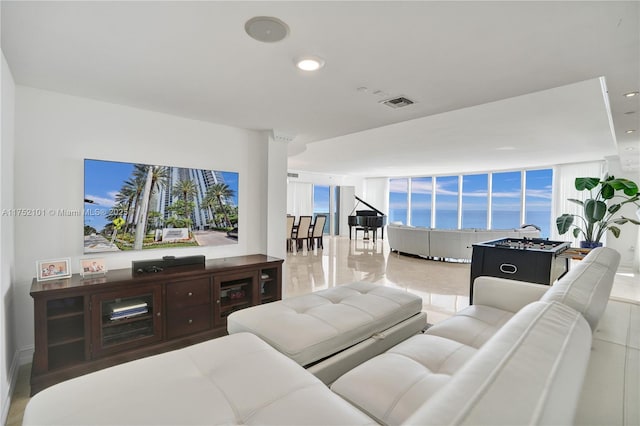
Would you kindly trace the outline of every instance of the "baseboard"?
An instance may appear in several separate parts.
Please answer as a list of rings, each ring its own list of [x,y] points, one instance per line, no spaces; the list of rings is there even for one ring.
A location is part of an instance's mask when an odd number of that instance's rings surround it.
[[[8,416],[12,398],[15,388],[20,367],[32,361],[34,348],[31,344],[31,346],[15,352],[12,361],[8,374],[9,383],[7,395],[2,395],[2,411],[0,414],[0,424],[6,424]]]

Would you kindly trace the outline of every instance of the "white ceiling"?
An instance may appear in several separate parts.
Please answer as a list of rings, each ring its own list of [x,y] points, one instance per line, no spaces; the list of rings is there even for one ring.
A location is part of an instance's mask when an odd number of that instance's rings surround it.
[[[502,169],[598,159],[620,153],[624,170],[637,171],[640,167],[640,96],[625,98],[622,94],[640,89],[640,9],[638,1],[622,2],[410,2],[388,1],[366,2],[205,2],[58,2],[2,1],[2,48],[17,83],[202,120],[253,129],[272,129],[291,136],[289,165],[291,169],[369,176],[431,174]],[[251,39],[244,31],[244,22],[258,15],[277,16],[290,26],[290,35],[279,43],[267,44]],[[320,55],[327,63],[318,73],[305,73],[292,66],[295,58],[304,54]],[[403,94],[417,103],[394,111],[378,101]],[[612,137],[599,79],[605,77],[617,141]],[[378,89],[387,95],[372,94]]]

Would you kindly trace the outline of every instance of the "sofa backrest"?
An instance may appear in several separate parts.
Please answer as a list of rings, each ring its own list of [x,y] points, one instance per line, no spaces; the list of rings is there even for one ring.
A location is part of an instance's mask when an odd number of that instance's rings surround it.
[[[575,265],[544,294],[540,300],[545,301],[556,301],[568,305],[582,314],[594,332],[607,305],[618,265],[620,261],[620,254],[615,250],[604,247],[600,247],[593,250],[582,260]]]
[[[582,315],[568,306],[555,302],[542,302],[538,301],[528,305],[519,311],[456,373],[446,385],[415,412],[404,424],[409,425],[450,425],[467,424],[506,425],[529,424],[572,424],[579,398],[590,355],[591,331],[588,324]]]

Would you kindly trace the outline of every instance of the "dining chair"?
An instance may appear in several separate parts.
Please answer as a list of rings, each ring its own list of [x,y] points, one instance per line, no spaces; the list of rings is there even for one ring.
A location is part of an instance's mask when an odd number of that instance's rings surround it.
[[[315,247],[315,243],[317,242],[317,248],[323,248],[323,240],[324,228],[326,221],[326,215],[317,215],[310,234],[311,242],[311,246],[313,250]]]
[[[294,229],[295,216],[287,215],[286,232],[286,237],[287,251],[293,251],[293,247]]]
[[[297,231],[294,238],[298,249],[302,249],[302,244],[305,240],[307,244],[307,249],[309,249],[309,243],[310,239],[309,234],[309,229],[311,224],[312,216],[300,216]]]

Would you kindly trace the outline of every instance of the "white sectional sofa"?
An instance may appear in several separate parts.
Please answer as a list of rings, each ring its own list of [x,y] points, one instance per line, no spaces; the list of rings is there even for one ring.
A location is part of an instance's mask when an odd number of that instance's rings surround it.
[[[540,231],[532,226],[514,229],[494,230],[471,229],[451,230],[435,229],[394,224],[389,224],[387,228],[387,236],[391,250],[402,253],[416,255],[428,258],[453,259],[472,259],[472,244],[503,238],[540,238]]]
[[[58,384],[35,395],[26,407],[24,424],[290,424],[349,425],[381,423],[414,425],[473,424],[572,424],[590,353],[592,332],[606,306],[620,256],[610,248],[596,249],[552,287],[488,277],[477,278],[475,285],[475,305],[374,357],[338,378],[329,388],[307,370],[254,335],[242,332],[171,352],[109,368]]]

